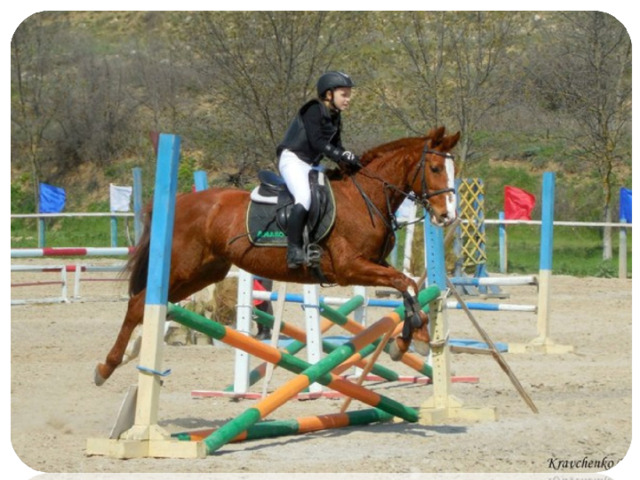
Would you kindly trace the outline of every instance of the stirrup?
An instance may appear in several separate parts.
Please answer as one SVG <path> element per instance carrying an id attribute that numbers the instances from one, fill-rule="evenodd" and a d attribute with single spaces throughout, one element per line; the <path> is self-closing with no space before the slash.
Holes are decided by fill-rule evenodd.
<path id="1" fill-rule="evenodd" d="M 306 248 L 307 265 L 313 268 L 319 266 L 322 255 L 322 249 L 319 245 L 315 244 L 308 244 Z"/>

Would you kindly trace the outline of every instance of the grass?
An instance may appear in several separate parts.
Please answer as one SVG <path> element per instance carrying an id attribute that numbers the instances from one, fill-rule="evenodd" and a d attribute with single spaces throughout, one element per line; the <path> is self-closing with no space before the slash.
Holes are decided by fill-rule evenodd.
<path id="1" fill-rule="evenodd" d="M 45 218 L 45 246 L 50 247 L 106 247 L 111 246 L 111 217 L 79 217 L 77 218 Z M 38 228 L 36 219 L 12 219 L 11 224 L 11 248 L 38 248 Z M 134 234 L 133 219 L 117 217 L 117 246 L 129 246 L 129 235 L 133 243 Z"/>
<path id="2" fill-rule="evenodd" d="M 615 229 L 613 235 L 613 259 L 605 261 L 602 258 L 601 228 L 554 226 L 554 232 L 552 262 L 554 274 L 577 276 L 618 277 L 619 231 Z M 527 225 L 509 225 L 507 229 L 507 273 L 516 274 L 537 274 L 539 270 L 540 252 L 540 227 Z M 498 273 L 500 269 L 500 254 L 498 225 L 486 225 L 486 236 L 487 268 L 488 272 Z M 414 245 L 412 251 L 412 263 L 411 270 L 413 275 L 420 276 L 424 270 L 424 263 L 422 249 L 423 237 L 422 228 L 418 226 L 414 235 Z M 632 238 L 630 229 L 627 234 L 627 275 L 631 277 L 632 267 L 632 256 L 631 252 Z M 404 245 L 405 231 L 401 230 L 398 235 L 398 262 L 401 262 Z M 452 271 L 455 260 L 448 245 L 447 250 L 447 266 Z M 473 276 L 473 270 L 466 273 Z"/>
<path id="3" fill-rule="evenodd" d="M 619 230 L 614 230 L 613 239 L 613 258 L 606 261 L 602 259 L 602 246 L 601 229 L 589 227 L 575 227 L 555 226 L 553 244 L 553 273 L 558 274 L 577 276 L 618 277 Z M 539 269 L 539 243 L 540 226 L 519 225 L 507 227 L 507 273 L 536 273 Z M 486 231 L 487 237 L 487 267 L 490 272 L 498 272 L 500 262 L 498 230 L 498 226 L 488 226 Z M 631 246 L 632 242 L 632 234 L 627 232 L 627 271 L 630 276 L 632 264 Z"/>

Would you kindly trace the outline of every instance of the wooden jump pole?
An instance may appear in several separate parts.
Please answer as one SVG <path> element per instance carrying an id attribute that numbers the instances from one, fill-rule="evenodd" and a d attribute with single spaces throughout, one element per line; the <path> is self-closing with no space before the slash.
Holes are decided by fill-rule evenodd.
<path id="1" fill-rule="evenodd" d="M 357 334 L 363 331 L 365 327 L 341 314 L 338 310 L 334 309 L 328 305 L 321 302 L 321 309 L 320 314 L 324 317 L 342 327 L 349 332 L 353 334 Z M 427 363 L 419 355 L 409 352 L 405 352 L 399 360 L 399 361 L 412 368 L 423 375 L 431 378 L 433 373 L 431 366 Z M 388 345 L 386 345 L 383 351 L 388 352 Z M 377 344 L 377 340 L 374 344 L 374 349 Z"/>
<path id="2" fill-rule="evenodd" d="M 475 318 L 471 312 L 466 306 L 465 302 L 460 295 L 451 281 L 447 278 L 447 283 L 451 292 L 457 299 L 459 301 L 468 317 L 486 344 L 487 344 L 492 355 L 501 368 L 506 374 L 520 395 L 534 413 L 538 413 L 538 410 L 530 396 L 526 392 L 517 378 L 504 358 L 501 354 L 488 334 Z"/>
<path id="3" fill-rule="evenodd" d="M 419 419 L 416 411 L 395 401 L 328 373 L 367 345 L 400 322 L 404 309 L 400 307 L 365 330 L 313 365 L 291 356 L 231 329 L 174 305 L 169 305 L 169 314 L 172 319 L 235 347 L 240 348 L 255 356 L 259 356 L 268 361 L 294 371 L 302 369 L 299 375 L 279 388 L 273 393 L 220 428 L 204 441 L 207 453 L 211 454 L 249 427 L 257 422 L 314 382 L 320 383 L 408 421 L 415 422 Z M 440 296 L 439 287 L 431 287 L 420 292 L 419 299 L 421 306 Z"/>
<path id="4" fill-rule="evenodd" d="M 295 353 L 305 347 L 306 343 L 306 334 L 303 330 L 296 326 L 282 321 L 281 328 L 282 333 L 294 339 L 294 341 L 286 349 L 288 353 Z M 389 381 L 396 381 L 400 377 L 397 373 L 381 365 L 373 364 L 373 373 Z M 254 308 L 255 321 L 268 327 L 272 327 L 274 320 L 272 315 Z M 363 303 L 364 299 L 360 296 L 354 298 L 355 302 L 349 301 L 336 310 L 342 314 L 349 313 L 349 311 L 359 307 Z M 323 339 L 322 346 L 324 353 L 330 353 L 339 347 Z M 319 332 L 324 333 L 335 324 L 328 320 L 324 319 L 321 323 Z M 371 348 L 375 349 L 375 342 L 365 348 L 361 351 L 363 358 L 369 354 L 368 349 Z M 364 368 L 367 362 L 359 361 L 358 366 Z"/>
<path id="5" fill-rule="evenodd" d="M 329 429 L 363 425 L 379 422 L 384 422 L 392 420 L 393 416 L 378 409 L 372 408 L 355 411 L 323 415 L 302 417 L 288 420 L 276 420 L 260 422 L 252 426 L 232 439 L 229 443 L 234 443 L 243 441 L 307 433 Z M 201 441 L 216 431 L 213 427 L 172 435 L 180 440 L 195 441 Z"/>

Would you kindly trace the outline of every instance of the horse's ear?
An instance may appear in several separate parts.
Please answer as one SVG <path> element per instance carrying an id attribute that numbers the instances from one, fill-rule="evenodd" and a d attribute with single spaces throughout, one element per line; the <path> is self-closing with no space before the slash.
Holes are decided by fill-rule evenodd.
<path id="1" fill-rule="evenodd" d="M 442 140 L 443 151 L 448 151 L 452 149 L 458 142 L 462 133 L 459 131 L 454 134 L 446 137 Z"/>
<path id="2" fill-rule="evenodd" d="M 445 128 L 446 127 L 442 126 L 437 128 L 433 128 L 427 133 L 426 137 L 431 140 L 432 144 L 433 145 L 438 144 L 441 140 L 443 136 L 445 131 Z"/>

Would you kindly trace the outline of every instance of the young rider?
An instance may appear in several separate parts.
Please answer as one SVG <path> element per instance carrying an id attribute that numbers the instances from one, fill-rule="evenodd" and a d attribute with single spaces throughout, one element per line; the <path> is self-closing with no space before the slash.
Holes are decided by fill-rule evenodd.
<path id="1" fill-rule="evenodd" d="M 317 97 L 302 106 L 288 128 L 283 140 L 277 148 L 277 154 L 279 158 L 279 170 L 287 185 L 294 199 L 294 205 L 289 216 L 287 233 L 288 239 L 287 262 L 289 268 L 297 268 L 304 263 L 303 233 L 311 200 L 309 180 L 309 173 L 312 168 L 317 167 L 324 156 L 355 171 L 360 168 L 359 158 L 343 147 L 341 140 L 341 112 L 349 107 L 354 82 L 347 74 L 337 71 L 330 71 L 323 74 L 317 82 Z"/>

